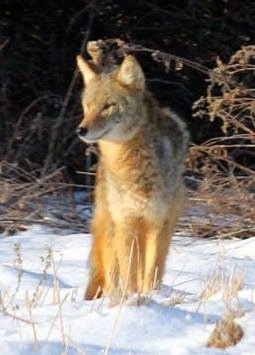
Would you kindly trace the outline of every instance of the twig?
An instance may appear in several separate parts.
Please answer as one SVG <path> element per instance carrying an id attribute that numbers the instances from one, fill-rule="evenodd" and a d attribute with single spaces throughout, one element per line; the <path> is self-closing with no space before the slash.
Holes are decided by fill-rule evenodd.
<path id="1" fill-rule="evenodd" d="M 9 43 L 9 39 L 5 39 L 3 43 L 0 44 L 0 50 L 1 50 Z"/>
<path id="2" fill-rule="evenodd" d="M 28 310 L 30 321 L 30 325 L 31 323 L 33 333 L 34 341 L 34 348 L 35 352 L 38 352 L 39 348 L 39 346 L 37 334 L 35 324 L 33 317 L 32 310 L 32 303 L 29 297 L 29 295 L 27 291 L 25 296 L 26 300 L 26 303 Z"/>
<path id="3" fill-rule="evenodd" d="M 4 315 L 8 316 L 14 319 L 25 323 L 31 325 L 35 325 L 36 323 L 36 322 L 29 320 L 26 319 L 13 314 L 5 310 L 4 313 Z"/>

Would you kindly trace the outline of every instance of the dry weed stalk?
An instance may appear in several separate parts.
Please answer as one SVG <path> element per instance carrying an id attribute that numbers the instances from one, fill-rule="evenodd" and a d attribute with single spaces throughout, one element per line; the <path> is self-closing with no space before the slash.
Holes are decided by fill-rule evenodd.
<path id="1" fill-rule="evenodd" d="M 238 292 L 243 289 L 244 285 L 244 276 L 241 272 L 237 272 L 234 268 L 228 275 L 220 266 L 210 277 L 206 279 L 204 288 L 202 292 L 199 297 L 200 303 L 205 301 L 209 299 L 219 292 L 222 292 L 222 298 L 226 309 L 232 314 L 231 304 L 233 299 L 237 300 L 239 304 L 238 297 Z"/>
<path id="2" fill-rule="evenodd" d="M 23 274 L 23 259 L 21 253 L 21 246 L 19 243 L 15 243 L 14 246 L 14 253 L 15 257 L 13 262 L 13 266 L 17 271 L 17 278 L 16 287 L 9 301 L 7 308 L 9 308 L 11 305 L 14 310 L 16 307 L 14 304 L 15 298 L 20 288 L 21 283 Z"/>
<path id="3" fill-rule="evenodd" d="M 245 135 L 244 139 L 253 139 L 255 134 L 254 130 L 255 128 L 254 115 L 255 111 L 254 100 L 255 94 L 253 84 L 253 79 L 255 68 L 255 45 L 244 47 L 235 53 L 230 59 L 229 63 L 225 64 L 218 58 L 217 63 L 217 67 L 211 72 L 206 96 L 199 99 L 194 105 L 196 111 L 195 116 L 202 117 L 209 115 L 209 119 L 213 122 L 216 118 L 220 118 L 222 125 L 222 131 L 227 135 L 230 129 L 233 134 L 241 132 Z M 254 140 L 252 146 L 254 147 Z"/>
<path id="4" fill-rule="evenodd" d="M 207 75 L 210 73 L 210 69 L 198 63 L 176 55 L 158 50 L 153 49 L 143 46 L 139 44 L 131 43 L 126 42 L 118 38 L 109 38 L 111 39 L 99 40 L 92 42 L 92 48 L 89 48 L 89 53 L 92 57 L 94 62 L 104 65 L 109 66 L 116 64 L 117 60 L 130 53 L 134 53 L 138 52 L 149 53 L 153 60 L 164 64 L 166 71 L 169 71 L 170 67 L 178 71 L 181 70 L 185 66 L 190 67 Z M 101 56 L 98 60 L 98 54 L 100 57 L 103 53 L 108 55 L 104 56 L 103 63 L 101 61 Z M 96 47 L 96 51 L 94 50 Z"/>
<path id="5" fill-rule="evenodd" d="M 49 269 L 52 265 L 52 254 L 53 252 L 51 248 L 49 246 L 46 250 L 46 254 L 45 256 L 41 256 L 41 260 L 44 264 L 44 269 L 43 267 L 42 275 L 38 283 L 34 292 L 33 291 L 33 296 L 31 300 L 31 305 L 34 309 L 38 304 L 40 300 L 41 301 L 43 297 L 44 286 L 44 282 L 47 280 L 48 272 Z"/>
<path id="6" fill-rule="evenodd" d="M 45 340 L 48 341 L 53 330 L 57 328 L 59 330 L 62 340 L 63 345 L 65 349 L 64 353 L 68 354 L 68 349 L 71 342 L 70 334 L 65 332 L 65 328 L 62 308 L 64 304 L 69 298 L 69 292 L 63 297 L 61 299 L 61 289 L 60 284 L 58 278 L 58 271 L 61 260 L 57 265 L 51 249 L 49 248 L 46 256 L 45 263 L 45 267 L 43 271 L 43 274 L 47 273 L 47 269 L 52 266 L 54 279 L 53 292 L 53 304 L 57 305 L 57 311 L 48 330 Z M 57 320 L 59 320 L 59 325 L 57 325 Z"/>
<path id="7" fill-rule="evenodd" d="M 11 312 L 6 309 L 10 307 L 10 300 L 7 299 L 9 298 L 8 291 L 10 290 L 6 289 L 8 290 L 0 291 L 0 312 L 1 312 L 6 316 L 10 317 L 16 321 L 32 325 L 31 322 L 31 320 L 26 319 L 17 315 L 16 312 L 17 308 L 12 305 L 12 310 Z M 6 304 L 8 301 L 8 305 Z"/>
<path id="8" fill-rule="evenodd" d="M 34 341 L 34 348 L 35 352 L 38 352 L 39 349 L 39 345 L 37 333 L 36 326 L 35 324 L 33 315 L 32 310 L 33 304 L 32 306 L 32 301 L 29 296 L 29 294 L 27 291 L 25 297 L 26 305 L 28 310 L 30 322 L 32 329 Z"/>
<path id="9" fill-rule="evenodd" d="M 243 337 L 243 331 L 240 325 L 235 322 L 235 319 L 244 315 L 244 311 L 240 303 L 238 293 L 244 286 L 244 275 L 236 272 L 234 268 L 229 275 L 225 275 L 222 269 L 220 267 L 206 283 L 205 288 L 201 294 L 198 309 L 202 303 L 206 301 L 220 291 L 222 294 L 222 298 L 225 308 L 224 314 L 221 320 L 216 324 L 214 329 L 208 340 L 206 346 L 224 349 L 228 347 L 236 345 Z M 236 302 L 233 303 L 234 299 Z"/>
<path id="10" fill-rule="evenodd" d="M 190 150 L 188 165 L 190 170 L 200 178 L 199 187 L 192 197 L 198 200 L 206 201 L 210 209 L 211 216 L 223 216 L 223 224 L 219 222 L 197 225 L 197 235 L 204 234 L 208 236 L 217 234 L 223 237 L 241 237 L 246 238 L 255 234 L 255 227 L 254 223 L 255 217 L 254 205 L 255 191 L 255 145 L 255 92 L 253 79 L 255 72 L 255 46 L 244 47 L 233 55 L 228 63 L 224 64 L 218 59 L 216 68 L 211 72 L 206 96 L 201 98 L 194 104 L 195 116 L 212 121 L 219 120 L 221 124 L 222 136 L 212 138 L 200 145 L 193 145 Z M 210 225 L 212 225 L 212 233 L 210 233 Z M 208 227 L 208 231 L 204 231 L 204 227 Z"/>

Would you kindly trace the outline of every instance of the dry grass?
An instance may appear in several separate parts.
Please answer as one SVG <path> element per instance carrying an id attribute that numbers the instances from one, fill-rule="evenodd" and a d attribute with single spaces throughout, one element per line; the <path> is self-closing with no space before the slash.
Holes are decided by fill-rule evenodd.
<path id="1" fill-rule="evenodd" d="M 223 349 L 226 349 L 227 347 L 234 346 L 241 340 L 244 334 L 243 330 L 240 325 L 235 322 L 231 317 L 227 317 L 218 322 L 208 340 L 208 341 L 206 345 L 207 347 L 211 347 Z"/>
<path id="2" fill-rule="evenodd" d="M 54 251 L 50 248 L 46 248 L 45 253 L 41 258 L 42 266 L 41 278 L 38 280 L 38 284 L 33 289 L 27 290 L 22 289 L 21 284 L 23 276 L 23 265 L 22 246 L 15 244 L 14 247 L 14 256 L 13 267 L 17 269 L 17 280 L 15 289 L 12 292 L 9 288 L 0 291 L 0 312 L 6 316 L 12 318 L 22 330 L 22 323 L 31 326 L 31 332 L 33 339 L 34 353 L 40 353 L 40 342 L 38 339 L 38 323 L 34 315 L 35 309 L 46 305 L 57 305 L 56 314 L 52 319 L 45 340 L 48 341 L 51 335 L 53 330 L 57 328 L 59 331 L 64 348 L 67 350 L 72 341 L 70 335 L 65 327 L 62 311 L 63 304 L 69 301 L 76 301 L 76 295 L 75 290 L 69 290 L 63 294 L 58 280 L 59 280 L 58 270 L 62 261 L 61 259 L 56 263 Z M 23 303 L 28 314 L 22 317 L 17 314 L 20 308 L 20 302 Z M 50 274 L 53 274 L 53 283 L 52 287 L 47 286 L 47 281 Z M 84 352 L 76 350 L 83 355 Z M 20 298 L 23 294 L 24 299 Z"/>
<path id="3" fill-rule="evenodd" d="M 195 117 L 221 123 L 222 136 L 212 138 L 200 145 L 192 145 L 188 160 L 188 168 L 192 182 L 197 188 L 191 192 L 190 203 L 193 209 L 196 205 L 207 209 L 207 220 L 202 223 L 194 223 L 191 227 L 191 234 L 198 236 L 207 237 L 218 235 L 223 238 L 247 238 L 255 235 L 255 212 L 254 208 L 255 190 L 255 109 L 254 103 L 255 91 L 252 78 L 255 72 L 255 46 L 244 47 L 233 55 L 228 63 L 224 64 L 218 58 L 217 67 L 211 72 L 206 96 L 199 99 L 194 105 Z"/>
<path id="4" fill-rule="evenodd" d="M 223 315 L 221 320 L 217 322 L 207 342 L 206 346 L 209 347 L 224 349 L 231 346 L 235 346 L 242 338 L 244 334 L 242 327 L 234 319 L 244 316 L 245 312 L 239 300 L 239 293 L 244 287 L 244 275 L 241 273 L 233 269 L 229 274 L 223 273 L 223 268 L 219 267 L 206 281 L 203 289 L 199 297 L 198 311 L 202 304 L 206 302 L 217 294 L 221 294 L 224 307 Z"/>
<path id="5" fill-rule="evenodd" d="M 255 218 L 254 203 L 254 193 L 247 190 L 246 180 L 248 184 L 254 177 L 245 177 L 240 179 L 244 181 L 240 181 L 235 177 L 225 177 L 219 176 L 219 172 L 212 174 L 207 171 L 206 174 L 208 174 L 200 183 L 199 187 L 195 190 L 190 190 L 187 202 L 187 208 L 183 223 L 180 223 L 180 227 L 187 229 L 190 235 L 201 238 L 213 238 L 218 237 L 224 239 L 238 238 L 244 239 L 255 236 L 255 227 L 254 222 Z"/>
<path id="6" fill-rule="evenodd" d="M 74 193 L 78 187 L 91 191 L 92 186 L 73 184 L 69 182 L 66 177 L 64 168 L 60 168 L 42 178 L 38 178 L 38 171 L 27 171 L 18 166 L 2 161 L 0 164 L 1 171 L 0 176 L 0 187 L 1 191 L 0 202 L 0 232 L 5 236 L 14 234 L 18 231 L 26 230 L 29 225 L 38 223 L 61 229 L 72 229 L 76 231 L 88 231 L 88 221 L 78 213 L 76 206 L 76 202 Z M 84 207 L 91 206 L 90 194 L 87 194 L 87 198 L 84 197 Z"/>
<path id="7" fill-rule="evenodd" d="M 206 302 L 217 294 L 220 294 L 225 307 L 226 313 L 231 314 L 237 316 L 243 315 L 243 311 L 240 305 L 238 293 L 244 288 L 244 274 L 234 269 L 228 273 L 224 272 L 220 265 L 211 275 L 206 277 L 203 289 L 199 297 L 199 302 L 198 309 L 201 307 L 202 303 Z"/>

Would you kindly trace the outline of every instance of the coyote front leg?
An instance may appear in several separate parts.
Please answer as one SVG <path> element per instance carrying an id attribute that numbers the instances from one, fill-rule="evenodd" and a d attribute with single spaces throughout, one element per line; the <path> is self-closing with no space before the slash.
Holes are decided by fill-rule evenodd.
<path id="1" fill-rule="evenodd" d="M 141 229 L 142 229 L 141 221 L 137 220 L 127 219 L 125 222 L 117 224 L 115 228 L 115 236 L 114 236 L 117 255 L 118 262 L 119 266 L 120 277 L 119 281 L 122 292 L 126 292 L 127 294 L 141 291 L 142 280 L 143 278 L 144 254 L 144 246 Z"/>
<path id="2" fill-rule="evenodd" d="M 143 289 L 142 287 L 143 292 L 148 292 L 157 286 L 159 281 L 158 276 L 161 270 L 159 270 L 160 264 L 159 266 L 158 259 L 159 243 L 161 243 L 161 231 L 162 227 L 158 226 L 155 226 L 148 228 L 148 231 L 146 235 L 145 254 L 145 262 Z"/>
<path id="3" fill-rule="evenodd" d="M 104 175 L 102 169 L 99 168 L 97 177 L 96 196 L 95 211 L 92 226 L 93 242 L 90 256 L 91 270 L 90 278 L 85 295 L 85 299 L 92 299 L 96 297 L 100 297 L 105 293 L 110 293 L 117 287 L 118 267 L 116 256 L 116 252 L 113 238 L 114 236 L 114 227 L 112 219 L 108 209 L 108 205 L 106 199 Z"/>
<path id="4" fill-rule="evenodd" d="M 171 241 L 176 225 L 182 211 L 184 202 L 184 189 L 182 185 L 179 189 L 177 189 L 173 198 L 169 204 L 170 206 L 168 218 L 165 221 L 160 238 L 160 242 L 158 245 L 158 249 L 157 264 L 158 268 L 157 273 L 158 284 L 161 284 L 165 267 L 165 264 Z"/>
<path id="5" fill-rule="evenodd" d="M 105 293 L 111 293 L 115 289 L 117 284 L 118 270 L 115 247 L 113 239 L 113 225 L 111 225 L 112 222 L 108 220 L 106 215 L 104 215 L 104 219 L 97 217 L 92 224 L 97 225 L 92 228 L 93 230 L 93 238 L 94 238 L 90 257 L 91 269 L 90 279 L 88 284 L 87 289 L 85 296 L 86 299 L 92 299 L 96 297 L 101 297 Z"/>

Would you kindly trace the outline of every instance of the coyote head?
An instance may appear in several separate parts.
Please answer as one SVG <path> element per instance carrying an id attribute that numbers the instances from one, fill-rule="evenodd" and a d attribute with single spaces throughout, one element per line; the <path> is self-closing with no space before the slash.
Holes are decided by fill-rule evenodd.
<path id="1" fill-rule="evenodd" d="M 84 80 L 85 88 L 82 98 L 82 104 L 84 113 L 84 117 L 77 129 L 77 133 L 82 140 L 89 143 L 104 140 L 119 142 L 123 142 L 129 140 L 135 135 L 142 123 L 143 115 L 143 100 L 145 89 L 145 78 L 142 69 L 134 56 L 128 55 L 117 69 L 110 73 L 100 73 L 98 69 L 79 55 L 77 58 L 77 64 Z"/>

